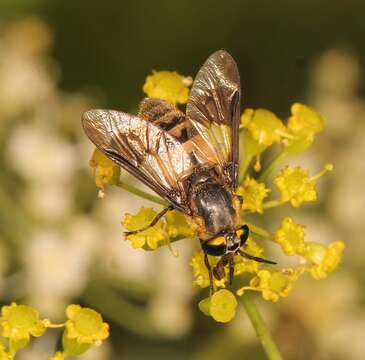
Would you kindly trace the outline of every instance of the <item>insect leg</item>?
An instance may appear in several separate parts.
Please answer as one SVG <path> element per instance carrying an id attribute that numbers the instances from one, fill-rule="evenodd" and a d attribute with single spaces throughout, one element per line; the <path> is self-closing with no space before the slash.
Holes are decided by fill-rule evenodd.
<path id="1" fill-rule="evenodd" d="M 124 232 L 125 235 L 129 235 L 137 233 L 145 230 L 153 226 L 168 212 L 174 209 L 175 208 L 171 205 L 169 206 L 161 211 L 162 212 L 158 213 L 149 225 L 141 229 L 133 231 Z"/>
<path id="2" fill-rule="evenodd" d="M 210 265 L 207 253 L 204 253 L 204 262 L 206 267 L 207 267 L 209 275 L 210 285 L 210 294 L 211 296 L 214 292 L 213 276 L 212 271 L 211 265 Z"/>
<path id="3" fill-rule="evenodd" d="M 232 255 L 228 258 L 229 270 L 229 284 L 231 285 L 233 280 L 234 272 L 234 253 L 229 253 Z"/>
<path id="4" fill-rule="evenodd" d="M 241 256 L 251 260 L 254 260 L 258 262 L 270 264 L 274 264 L 273 265 L 277 264 L 276 262 L 262 258 L 251 255 L 241 250 L 238 250 L 238 252 Z"/>

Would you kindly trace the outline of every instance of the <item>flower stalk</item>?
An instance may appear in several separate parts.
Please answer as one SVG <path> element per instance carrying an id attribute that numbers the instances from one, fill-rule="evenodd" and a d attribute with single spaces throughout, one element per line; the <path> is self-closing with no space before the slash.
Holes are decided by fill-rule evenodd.
<path id="1" fill-rule="evenodd" d="M 265 352 L 269 360 L 281 360 L 283 359 L 272 337 L 268 328 L 258 310 L 256 306 L 250 297 L 246 292 L 241 298 L 241 301 L 252 324 L 255 330 L 257 337 L 262 345 Z"/>
<path id="2" fill-rule="evenodd" d="M 167 206 L 169 205 L 166 201 L 157 196 L 153 195 L 141 190 L 134 186 L 121 181 L 120 181 L 115 185 L 135 195 L 160 205 Z"/>

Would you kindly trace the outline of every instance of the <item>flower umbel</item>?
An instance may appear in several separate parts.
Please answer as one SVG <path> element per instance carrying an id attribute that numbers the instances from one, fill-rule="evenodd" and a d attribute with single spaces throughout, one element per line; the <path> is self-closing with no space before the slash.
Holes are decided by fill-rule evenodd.
<path id="1" fill-rule="evenodd" d="M 59 351 L 47 359 L 52 360 L 62 360 L 66 357 L 70 356 L 79 355 L 86 351 L 93 345 L 100 345 L 101 341 L 107 338 L 109 334 L 108 325 L 102 321 L 101 315 L 89 308 L 82 308 L 78 305 L 69 305 L 66 310 L 69 319 L 66 323 L 58 324 L 53 324 L 49 319 L 40 320 L 37 311 L 31 307 L 26 305 L 19 305 L 14 302 L 7 306 L 1 307 L 1 315 L 0 324 L 2 328 L 2 336 L 8 339 L 6 348 L 4 343 L 0 342 L 0 360 L 13 360 L 18 350 L 28 345 L 31 337 L 39 337 L 43 335 L 48 328 L 65 328 L 62 339 L 63 351 Z"/>
<path id="2" fill-rule="evenodd" d="M 276 302 L 281 298 L 288 296 L 301 274 L 308 272 L 316 279 L 322 279 L 335 270 L 340 262 L 344 248 L 343 242 L 336 241 L 327 246 L 305 240 L 304 225 L 297 224 L 291 217 L 284 217 L 278 229 L 275 233 L 251 223 L 250 216 L 260 217 L 267 209 L 278 207 L 288 202 L 296 209 L 306 202 L 313 202 L 317 200 L 317 180 L 328 171 L 332 170 L 332 164 L 327 164 L 323 170 L 313 176 L 300 166 L 283 168 L 273 179 L 273 184 L 280 194 L 280 199 L 267 200 L 272 190 L 266 181 L 269 175 L 277 169 L 278 165 L 290 155 L 297 154 L 307 149 L 324 127 L 324 120 L 315 110 L 303 104 L 296 103 L 291 106 L 291 114 L 285 126 L 280 118 L 267 109 L 246 109 L 242 115 L 240 125 L 244 155 L 239 164 L 239 186 L 235 194 L 243 199 L 238 221 L 241 225 L 247 223 L 251 231 L 251 235 L 234 258 L 234 281 L 238 280 L 240 287 L 236 294 L 241 297 L 246 291 L 260 292 L 265 300 Z M 152 209 L 141 208 L 137 215 L 126 214 L 122 223 L 127 230 L 134 233 L 126 236 L 134 248 L 152 250 L 185 237 L 194 237 L 199 226 L 199 219 L 190 223 L 189 218 L 176 211 L 169 212 L 152 227 L 148 227 L 158 213 Z M 228 322 L 234 317 L 237 304 L 236 296 L 227 289 L 229 276 L 229 265 L 224 261 L 219 263 L 219 273 L 214 273 L 220 280 L 213 276 L 213 294 L 199 303 L 201 311 L 219 322 Z M 185 78 L 175 72 L 163 71 L 154 71 L 146 80 L 142 90 L 150 97 L 162 99 L 174 104 L 182 104 L 188 101 L 191 78 Z M 263 246 L 256 241 L 256 235 L 279 245 L 285 255 L 303 257 L 296 267 L 281 269 L 277 266 L 261 262 L 265 259 Z M 210 275 L 206 265 L 204 251 L 198 251 L 190 259 L 194 278 L 193 285 L 206 289 L 210 286 Z M 214 147 L 218 147 L 230 138 L 229 129 L 220 123 L 212 122 L 205 139 Z M 107 184 L 112 183 L 115 175 L 111 164 L 101 163 L 101 167 L 97 175 L 97 183 L 102 189 Z M 279 149 L 271 162 L 261 171 L 260 157 L 269 148 L 274 150 Z M 69 325 L 64 337 L 75 339 L 80 343 L 86 343 L 74 325 Z M 210 267 L 214 268 L 220 260 L 220 257 L 208 256 Z M 164 206 L 164 200 L 152 198 L 139 192 L 141 196 Z M 256 156 L 256 162 L 253 168 L 258 175 L 250 171 L 251 162 Z M 223 157 L 227 157 L 226 148 L 222 147 Z M 75 308 L 75 313 L 80 312 L 80 308 Z M 79 351 L 76 345 L 74 353 Z M 227 262 L 233 259 L 226 257 Z M 128 191 L 139 194 L 124 187 Z M 250 277 L 248 284 L 246 277 Z"/>

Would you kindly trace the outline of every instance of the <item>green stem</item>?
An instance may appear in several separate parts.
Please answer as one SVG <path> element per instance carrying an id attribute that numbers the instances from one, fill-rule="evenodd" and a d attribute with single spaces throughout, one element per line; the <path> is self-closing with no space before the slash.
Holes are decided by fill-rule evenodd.
<path id="1" fill-rule="evenodd" d="M 168 206 L 169 204 L 168 202 L 164 200 L 157 196 L 148 193 L 143 191 L 132 185 L 127 184 L 121 181 L 120 181 L 115 185 L 135 195 L 150 201 L 164 206 Z"/>
<path id="2" fill-rule="evenodd" d="M 250 164 L 254 156 L 253 154 L 248 154 L 244 157 L 243 161 L 240 162 L 239 167 L 239 179 L 238 183 L 241 184 L 243 181 L 245 177 L 248 167 Z"/>
<path id="3" fill-rule="evenodd" d="M 247 293 L 241 297 L 242 303 L 253 326 L 255 330 L 257 336 L 263 347 L 268 359 L 271 360 L 282 360 L 282 357 L 263 319 L 258 311 L 256 306 Z"/>
<path id="4" fill-rule="evenodd" d="M 281 162 L 285 160 L 288 155 L 288 154 L 285 148 L 283 149 L 282 149 L 272 161 L 269 165 L 260 175 L 257 180 L 260 182 L 264 182 L 267 178 L 272 172 Z"/>

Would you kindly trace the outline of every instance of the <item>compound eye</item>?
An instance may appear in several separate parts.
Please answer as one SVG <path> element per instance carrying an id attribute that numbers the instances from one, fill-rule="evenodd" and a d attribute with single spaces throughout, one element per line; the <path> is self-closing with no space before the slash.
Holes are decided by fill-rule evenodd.
<path id="1" fill-rule="evenodd" d="M 249 234 L 249 229 L 247 225 L 245 225 L 240 229 L 242 232 L 242 233 L 240 237 L 240 246 L 242 247 L 246 242 L 248 238 Z"/>

